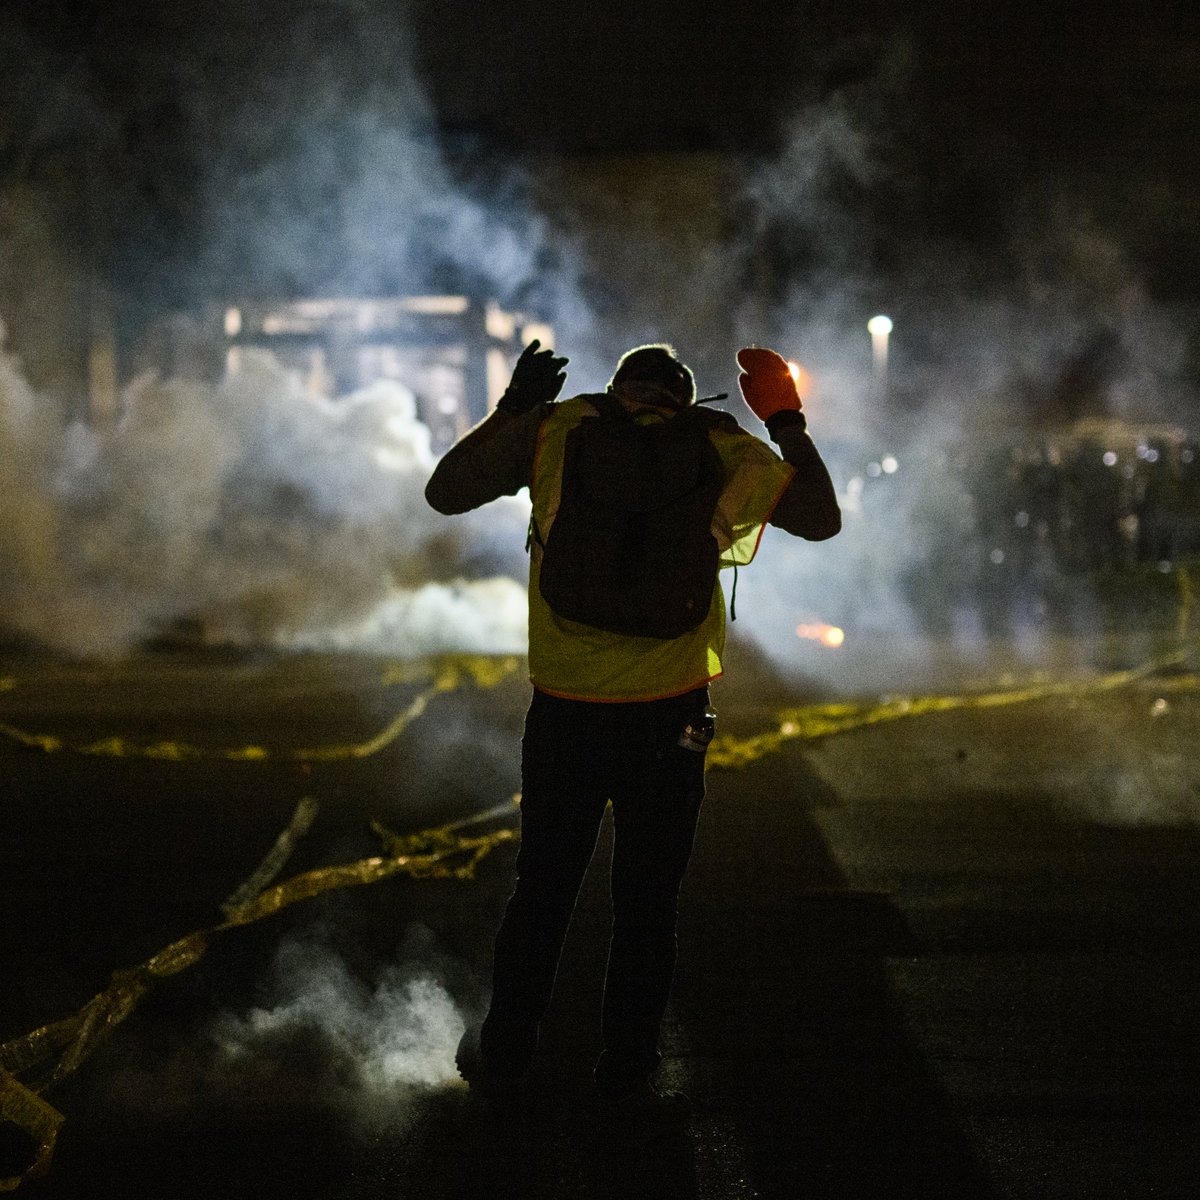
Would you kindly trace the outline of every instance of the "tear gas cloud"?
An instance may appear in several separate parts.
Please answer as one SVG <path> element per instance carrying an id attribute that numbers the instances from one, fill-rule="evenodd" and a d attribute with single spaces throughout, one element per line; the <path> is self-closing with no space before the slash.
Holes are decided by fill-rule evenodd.
<path id="1" fill-rule="evenodd" d="M 600 387 L 621 350 L 609 331 L 637 327 L 686 347 L 728 346 L 728 375 L 699 383 L 701 389 L 734 391 L 732 349 L 741 342 L 775 344 L 813 376 L 810 426 L 833 468 L 848 519 L 841 537 L 812 548 L 772 534 L 741 582 L 739 634 L 755 637 L 782 668 L 861 688 L 891 681 L 892 664 L 854 648 L 938 638 L 969 659 L 995 634 L 1035 657 L 1041 650 L 1037 588 L 1026 588 L 996 527 L 995 467 L 964 468 L 964 448 L 1038 431 L 1077 408 L 1137 421 L 1189 423 L 1183 327 L 1151 298 L 1134 257 L 1093 203 L 1092 181 L 1040 168 L 1011 190 L 1010 160 L 988 178 L 979 240 L 884 219 L 918 211 L 913 131 L 905 125 L 913 58 L 898 41 L 857 81 L 798 108 L 780 152 L 756 164 L 725 199 L 748 219 L 719 245 L 696 246 L 663 232 L 681 279 L 702 282 L 671 309 L 682 328 L 663 331 L 649 305 L 611 320 L 589 303 L 597 270 L 533 184 L 534 164 L 486 162 L 476 175 L 450 164 L 395 14 L 369 3 L 353 9 L 349 50 L 332 70 L 317 17 L 290 22 L 271 56 L 225 55 L 225 68 L 190 93 L 184 120 L 202 168 L 198 263 L 208 294 L 390 294 L 416 291 L 452 276 L 506 302 L 527 302 L 555 326 L 559 348 L 571 357 L 569 392 Z M 313 399 L 267 359 L 250 360 L 245 372 L 218 385 L 144 378 L 129 386 L 119 426 L 96 430 L 55 421 L 8 362 L 0 379 L 4 626 L 76 653 L 118 652 L 180 620 L 199 619 L 210 639 L 277 646 L 415 652 L 456 648 L 518 650 L 524 645 L 523 508 L 515 501 L 449 520 L 428 512 L 420 492 L 433 462 L 410 395 L 383 385 L 333 403 Z M 1066 632 L 1089 632 L 1096 608 L 1088 591 L 1033 546 L 1020 567 L 1071 593 Z M 873 374 L 865 319 L 882 307 L 895 319 L 893 369 L 885 387 Z M 844 652 L 802 643 L 794 627 L 825 620 L 847 630 Z M 741 286 L 765 259 L 773 282 L 765 291 Z M 245 40 L 235 6 L 225 37 Z"/>
<path id="2" fill-rule="evenodd" d="M 148 378 L 130 385 L 121 422 L 112 429 L 53 423 L 54 406 L 38 402 L 11 363 L 0 365 L 0 452 L 7 478 L 0 495 L 5 628 L 83 656 L 119 653 L 182 620 L 201 621 L 206 639 L 222 643 L 315 649 L 357 648 L 409 655 L 457 649 L 520 652 L 525 638 L 524 592 L 508 578 L 435 581 L 470 551 L 494 555 L 497 542 L 507 543 L 509 560 L 518 562 L 528 511 L 519 500 L 502 503 L 484 519 L 461 522 L 449 533 L 421 495 L 432 464 L 427 430 L 417 421 L 412 396 L 396 384 L 380 384 L 334 403 L 311 396 L 267 358 L 250 358 L 244 371 L 219 386 Z"/>
<path id="3" fill-rule="evenodd" d="M 292 937 L 279 944 L 260 1004 L 209 1017 L 186 1048 L 174 1048 L 165 1057 L 150 1044 L 127 1043 L 125 1052 L 100 1083 L 110 1105 L 146 1119 L 169 1120 L 207 1109 L 256 1117 L 307 1110 L 328 1115 L 360 1137 L 405 1130 L 422 1095 L 458 1080 L 454 1056 L 466 1023 L 438 972 L 438 958 L 427 931 L 416 930 L 405 940 L 412 956 L 370 971 L 353 970 L 318 931 Z"/>
<path id="4" fill-rule="evenodd" d="M 903 126 L 912 60 L 895 43 L 880 53 L 874 72 L 795 115 L 784 149 L 750 178 L 755 239 L 767 238 L 792 265 L 779 282 L 779 301 L 764 317 L 760 306 L 747 305 L 738 322 L 741 341 L 766 340 L 805 365 L 814 382 L 809 424 L 833 471 L 846 516 L 842 535 L 812 549 L 768 533 L 761 558 L 739 583 L 740 611 L 775 661 L 850 687 L 926 685 L 950 663 L 986 668 L 995 645 L 1028 666 L 1080 666 L 1101 623 L 1096 576 L 1141 561 L 1169 573 L 1175 558 L 1200 552 L 1196 519 L 1180 519 L 1196 489 L 1196 396 L 1187 349 L 1196 316 L 1156 301 L 1132 244 L 1148 240 L 1147 226 L 1129 222 L 1149 181 L 1132 172 L 1117 178 L 1030 164 L 1016 175 L 1002 145 L 980 148 L 976 170 L 992 187 L 986 199 L 971 196 L 975 239 L 905 224 L 918 179 Z M 1183 480 L 1156 514 L 1138 500 L 1155 487 L 1150 465 L 1168 455 L 1162 437 L 1172 438 Z M 1038 469 L 1063 468 L 1052 487 L 1093 489 L 1067 522 L 1062 511 L 1030 494 Z M 846 628 L 846 654 L 796 644 L 795 625 L 821 619 Z M 884 375 L 873 364 L 866 320 L 880 310 L 894 318 L 891 365 Z M 1177 522 L 1152 554 L 1147 533 L 1155 520 Z M 1150 631 L 1130 628 L 1129 653 L 1149 651 Z M 1083 416 L 1093 418 L 1090 435 L 1067 434 Z M 1101 210 L 1120 212 L 1122 225 L 1105 219 Z M 1111 536 L 1119 520 L 1126 538 Z"/>
<path id="5" fill-rule="evenodd" d="M 449 523 L 429 510 L 421 493 L 434 461 L 411 395 L 398 385 L 380 384 L 330 403 L 312 395 L 268 357 L 250 352 L 240 373 L 217 384 L 143 374 L 123 390 L 116 425 L 69 423 L 51 396 L 35 396 L 12 357 L 0 363 L 0 629 L 84 657 L 119 654 L 183 622 L 199 623 L 206 641 L 303 649 L 350 649 L 411 656 L 450 650 L 521 652 L 525 644 L 522 551 L 528 504 L 514 499 Z M 198 165 L 188 260 L 145 253 L 144 204 L 116 177 L 97 189 L 117 283 L 130 271 L 165 297 L 200 283 L 207 295 L 411 293 L 467 281 L 493 297 L 516 298 L 536 284 L 563 314 L 573 311 L 570 267 L 539 278 L 534 264 L 546 255 L 545 221 L 533 207 L 514 202 L 522 185 L 515 167 L 480 200 L 469 181 L 453 179 L 396 14 L 379 5 L 334 5 L 280 23 L 269 55 L 246 53 L 263 38 L 262 13 L 229 4 L 216 26 L 181 33 L 179 72 L 194 79 L 172 116 Z M 100 176 L 120 160 L 122 131 L 93 98 L 95 79 L 70 80 L 72 132 L 85 127 L 98 147 L 93 165 Z M 32 322 L 19 332 L 22 353 L 53 337 Z M 9 204 L 3 213 L 21 228 L 35 219 Z"/>
<path id="6" fill-rule="evenodd" d="M 1119 767 L 1089 779 L 1080 780 L 1078 770 L 1072 775 L 1064 770 L 1062 779 L 1050 778 L 1048 786 L 1061 788 L 1061 806 L 1071 817 L 1081 816 L 1098 824 L 1122 827 L 1157 826 L 1193 826 L 1200 821 L 1200 786 L 1197 782 L 1195 766 L 1188 753 L 1170 752 L 1153 752 L 1149 757 L 1128 753 Z"/>

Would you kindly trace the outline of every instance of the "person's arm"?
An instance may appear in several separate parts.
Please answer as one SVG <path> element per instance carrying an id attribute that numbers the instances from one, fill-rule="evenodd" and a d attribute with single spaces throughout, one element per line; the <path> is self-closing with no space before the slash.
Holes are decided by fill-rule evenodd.
<path id="1" fill-rule="evenodd" d="M 513 495 L 531 482 L 540 424 L 563 386 L 568 360 L 542 348 L 536 338 L 525 348 L 518 359 L 506 391 L 498 401 L 496 409 L 449 450 L 436 467 L 425 489 L 426 500 L 435 510 L 448 515 L 466 512 L 505 495 Z"/>
<path id="2" fill-rule="evenodd" d="M 829 473 L 807 431 L 800 395 L 786 361 L 777 352 L 761 347 L 748 347 L 738 351 L 739 386 L 747 405 L 766 425 L 784 460 L 794 468 L 795 474 L 778 501 L 768 522 L 806 540 L 825 540 L 841 530 L 841 514 Z"/>
<path id="3" fill-rule="evenodd" d="M 438 463 L 425 488 L 426 501 L 437 511 L 447 515 L 466 512 L 505 495 L 514 495 L 531 481 L 540 424 L 549 410 L 549 404 L 542 404 L 519 415 L 498 408 L 457 442 Z"/>
<path id="4" fill-rule="evenodd" d="M 795 468 L 795 474 L 780 498 L 768 522 L 806 540 L 825 540 L 837 534 L 841 528 L 841 515 L 832 480 L 818 450 L 807 431 L 805 418 L 800 411 L 782 410 L 767 419 L 767 428 L 783 459 Z"/>

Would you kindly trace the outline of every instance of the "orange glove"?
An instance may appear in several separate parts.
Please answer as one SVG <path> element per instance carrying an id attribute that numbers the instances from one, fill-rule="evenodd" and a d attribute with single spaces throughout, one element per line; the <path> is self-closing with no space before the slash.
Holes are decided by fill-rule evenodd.
<path id="1" fill-rule="evenodd" d="M 738 350 L 737 359 L 743 373 L 739 375 L 738 383 L 747 405 L 764 423 L 776 413 L 789 410 L 799 412 L 802 407 L 801 398 L 785 359 L 773 350 L 759 347 L 750 347 Z"/>

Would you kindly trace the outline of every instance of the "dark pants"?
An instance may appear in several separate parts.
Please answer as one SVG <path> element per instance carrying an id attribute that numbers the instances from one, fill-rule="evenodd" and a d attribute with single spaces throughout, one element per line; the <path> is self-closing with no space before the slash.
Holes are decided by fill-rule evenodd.
<path id="1" fill-rule="evenodd" d="M 563 941 L 608 801 L 613 804 L 614 842 L 610 879 L 613 920 L 602 1015 L 603 1052 L 595 1074 L 601 1087 L 619 1087 L 649 1074 L 659 1064 L 658 1036 L 675 968 L 677 895 L 689 858 L 704 790 L 704 753 L 679 746 L 682 729 L 705 712 L 706 688 L 665 700 L 614 704 L 561 700 L 536 691 L 526 719 L 522 760 L 521 845 L 517 862 L 517 882 L 496 938 L 492 1004 L 481 1034 L 481 1049 L 487 1069 L 506 1076 L 524 1073 L 536 1048 L 539 1024 L 548 1007 Z"/>

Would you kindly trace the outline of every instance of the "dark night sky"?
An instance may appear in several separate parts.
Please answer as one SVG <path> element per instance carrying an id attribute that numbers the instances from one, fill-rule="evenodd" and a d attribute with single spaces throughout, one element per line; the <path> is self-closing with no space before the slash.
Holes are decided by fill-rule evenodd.
<path id="1" fill-rule="evenodd" d="M 760 0 L 707 7 L 703 18 L 681 0 L 653 5 L 609 3 L 599 15 L 587 0 L 483 6 L 417 0 L 413 14 L 438 100 L 453 117 L 486 119 L 520 138 L 527 122 L 568 147 L 609 147 L 705 140 L 770 142 L 778 133 L 778 117 L 794 104 L 814 101 L 871 73 L 890 42 L 912 57 L 913 86 L 908 96 L 932 134 L 982 136 L 994 130 L 1023 140 L 1040 153 L 1103 154 L 1120 145 L 1140 155 L 1149 142 L 1176 138 L 1197 114 L 1200 19 L 1182 5 L 1154 3 L 1085 4 L 1078 0 L 986 4 L 911 3 L 903 6 L 871 0 L 851 7 L 828 0 L 787 5 Z"/>
<path id="2" fill-rule="evenodd" d="M 226 72 L 235 80 L 240 58 L 270 63 L 298 27 L 312 21 L 321 32 L 329 61 L 306 64 L 319 72 L 336 63 L 349 76 L 388 68 L 388 47 L 375 44 L 364 62 L 356 28 L 370 39 L 398 45 L 410 29 L 416 57 L 443 121 L 487 125 L 518 143 L 569 150 L 770 143 L 777 135 L 780 115 L 871 73 L 888 43 L 905 43 L 915 77 L 908 97 L 932 133 L 976 136 L 997 129 L 1045 153 L 1104 155 L 1119 147 L 1140 157 L 1182 137 L 1194 124 L 1200 102 L 1200 20 L 1194 5 L 1138 0 L 1121 4 L 1042 0 L 963 5 L 920 0 L 903 6 L 872 0 L 850 7 L 832 0 L 788 4 L 759 0 L 696 7 L 681 0 L 535 3 L 528 0 L 485 6 L 469 0 L 409 0 L 397 4 L 308 0 L 179 0 L 167 6 L 147 0 L 7 0 L 6 6 L 46 49 L 63 53 L 63 65 L 84 66 L 132 105 L 168 80 L 183 93 Z"/>
<path id="3" fill-rule="evenodd" d="M 291 52 L 299 72 L 346 76 L 347 96 L 366 81 L 386 86 L 410 52 L 442 125 L 485 129 L 515 148 L 579 152 L 676 148 L 771 149 L 784 135 L 788 114 L 877 76 L 881 60 L 904 60 L 905 81 L 896 92 L 895 132 L 953 171 L 956 157 L 976 158 L 989 142 L 1018 143 L 1026 155 L 1119 174 L 1136 169 L 1195 184 L 1193 132 L 1200 124 L 1200 19 L 1194 6 L 1149 0 L 1084 5 L 1068 0 L 1010 0 L 988 5 L 939 4 L 924 0 L 900 7 L 874 0 L 850 7 L 831 0 L 791 4 L 760 0 L 706 6 L 702 12 L 683 0 L 615 0 L 603 6 L 587 0 L 480 5 L 472 0 L 410 0 L 406 2 L 179 0 L 168 6 L 149 0 L 7 0 L 6 9 L 28 32 L 35 54 L 6 37 L 6 71 L 15 76 L 40 65 L 53 77 L 76 73 L 90 99 L 126 125 L 132 157 L 150 169 L 184 128 L 170 125 L 170 112 L 194 110 L 194 98 L 235 94 L 255 73 L 270 72 Z"/>

